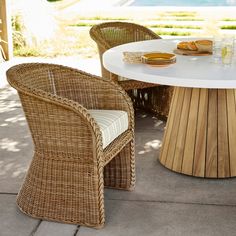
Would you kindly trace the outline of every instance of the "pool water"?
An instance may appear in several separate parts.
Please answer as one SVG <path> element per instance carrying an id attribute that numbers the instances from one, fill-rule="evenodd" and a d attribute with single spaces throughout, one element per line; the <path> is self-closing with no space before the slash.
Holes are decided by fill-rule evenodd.
<path id="1" fill-rule="evenodd" d="M 135 0 L 129 5 L 132 6 L 236 6 L 236 0 Z"/>

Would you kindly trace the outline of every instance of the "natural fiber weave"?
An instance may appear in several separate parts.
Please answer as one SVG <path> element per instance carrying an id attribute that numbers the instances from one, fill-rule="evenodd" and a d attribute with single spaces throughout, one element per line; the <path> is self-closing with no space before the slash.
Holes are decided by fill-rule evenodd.
<path id="1" fill-rule="evenodd" d="M 32 136 L 34 144 L 34 156 L 23 184 L 17 198 L 17 204 L 21 210 L 32 217 L 68 223 L 84 225 L 99 228 L 103 226 L 105 221 L 104 212 L 104 182 L 107 187 L 129 190 L 134 188 L 135 180 L 134 141 L 134 117 L 132 104 L 130 99 L 122 88 L 110 80 L 102 78 L 74 69 L 60 65 L 37 63 L 15 65 L 7 71 L 8 83 L 18 91 L 25 114 Z M 86 109 L 101 109 L 122 110 L 128 112 L 129 122 L 129 129 L 119 136 L 103 150 L 101 132 L 98 125 Z"/>
<path id="2" fill-rule="evenodd" d="M 127 63 L 132 63 L 130 64 L 135 63 L 133 64 L 138 63 L 142 63 L 142 57 L 145 53 L 146 54 L 151 52 L 123 52 L 123 61 Z"/>
<path id="3" fill-rule="evenodd" d="M 115 82 L 120 84 L 128 93 L 132 100 L 135 108 L 141 108 L 147 110 L 151 110 L 147 108 L 141 104 L 147 103 L 141 99 L 145 97 L 139 95 L 143 93 L 147 94 L 150 90 L 149 88 L 153 87 L 153 89 L 151 97 L 155 96 L 155 93 L 161 92 L 162 93 L 166 91 L 169 95 L 169 90 L 168 92 L 165 85 L 165 89 L 162 88 L 162 85 L 153 84 L 135 80 L 120 80 L 118 75 L 111 73 L 104 68 L 102 61 L 102 56 L 105 51 L 111 48 L 122 44 L 139 41 L 149 40 L 162 38 L 156 34 L 152 31 L 144 26 L 133 23 L 125 22 L 107 22 L 95 25 L 90 29 L 90 34 L 91 38 L 95 41 L 97 45 L 100 58 L 102 72 L 102 76 L 108 78 L 112 78 Z M 169 101 L 163 100 L 157 100 L 153 105 L 153 109 L 150 109 L 157 115 L 167 117 L 169 110 Z M 154 107 L 165 107 L 165 109 L 161 111 L 155 109 Z M 160 99 L 161 97 L 157 95 L 157 99 Z M 143 88 L 146 91 L 142 91 Z M 163 96 L 166 98 L 167 96 Z"/>

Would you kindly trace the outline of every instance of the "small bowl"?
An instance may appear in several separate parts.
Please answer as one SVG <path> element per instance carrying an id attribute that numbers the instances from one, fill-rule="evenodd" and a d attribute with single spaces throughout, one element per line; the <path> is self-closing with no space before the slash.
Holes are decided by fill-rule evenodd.
<path id="1" fill-rule="evenodd" d="M 149 54 L 144 54 L 141 58 L 142 63 L 153 65 L 161 65 L 172 64 L 176 62 L 176 56 L 175 54 L 167 53 L 147 53 Z"/>

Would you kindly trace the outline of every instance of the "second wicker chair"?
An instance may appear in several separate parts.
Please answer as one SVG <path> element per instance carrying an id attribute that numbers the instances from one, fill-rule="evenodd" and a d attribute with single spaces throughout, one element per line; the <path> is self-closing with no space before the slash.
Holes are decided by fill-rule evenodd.
<path id="1" fill-rule="evenodd" d="M 90 35 L 92 39 L 96 42 L 98 49 L 100 58 L 102 73 L 103 77 L 111 78 L 118 83 L 128 92 L 132 99 L 135 107 L 145 108 L 148 110 L 150 110 L 164 118 L 168 116 L 170 102 L 172 95 L 172 88 L 168 86 L 163 86 L 145 82 L 121 78 L 117 75 L 111 73 L 104 68 L 102 61 L 102 56 L 105 51 L 113 47 L 123 44 L 138 41 L 157 39 L 161 39 L 162 38 L 151 30 L 141 25 L 133 23 L 125 22 L 119 22 L 108 22 L 95 25 L 90 29 Z M 132 91 L 135 89 L 137 91 Z"/>

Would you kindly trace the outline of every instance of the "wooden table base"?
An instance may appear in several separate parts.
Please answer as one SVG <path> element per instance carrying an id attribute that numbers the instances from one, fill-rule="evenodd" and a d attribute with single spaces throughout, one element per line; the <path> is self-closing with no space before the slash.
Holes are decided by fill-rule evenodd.
<path id="1" fill-rule="evenodd" d="M 160 157 L 160 162 L 166 167 L 176 172 L 198 177 L 215 178 L 224 178 L 236 176 L 236 90 L 232 89 L 211 89 L 189 88 L 182 88 L 176 87 L 174 92 L 161 152 Z"/>

